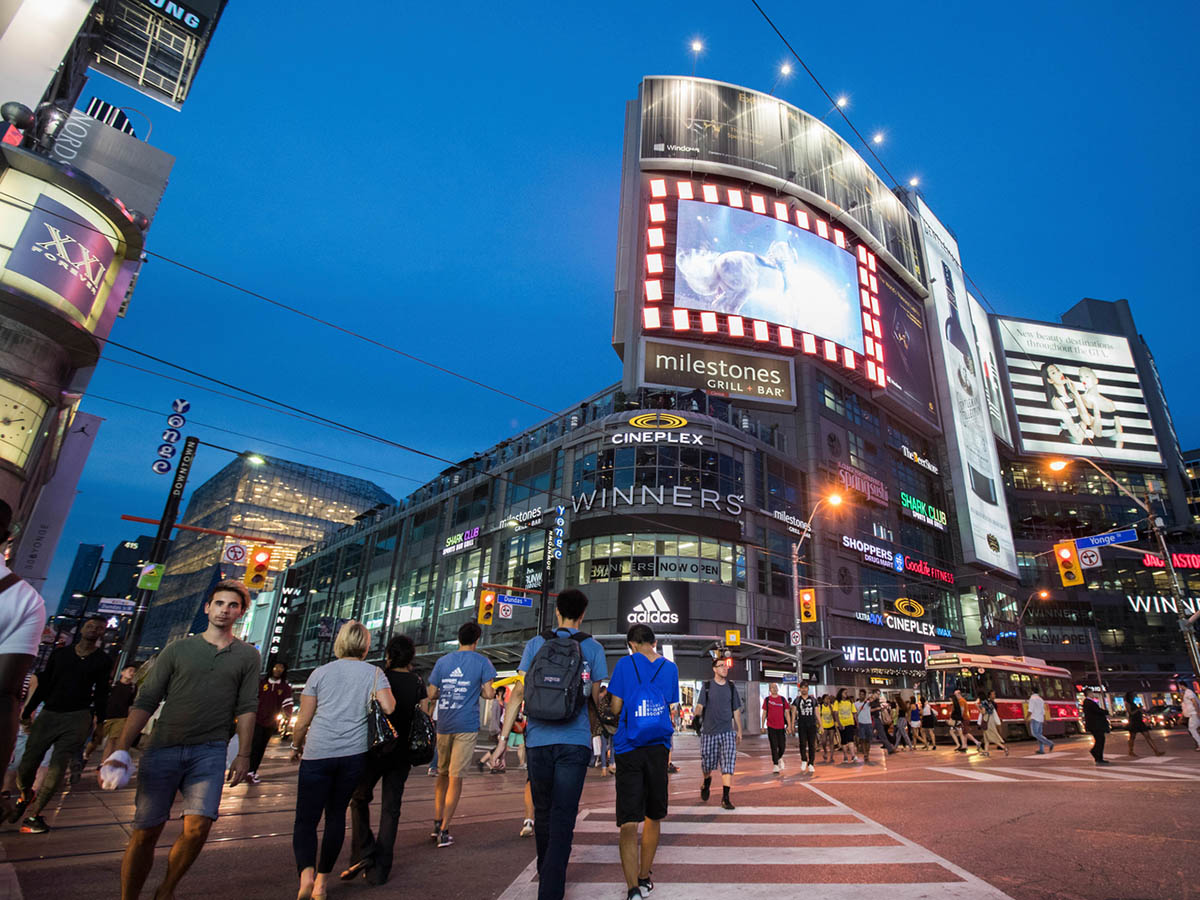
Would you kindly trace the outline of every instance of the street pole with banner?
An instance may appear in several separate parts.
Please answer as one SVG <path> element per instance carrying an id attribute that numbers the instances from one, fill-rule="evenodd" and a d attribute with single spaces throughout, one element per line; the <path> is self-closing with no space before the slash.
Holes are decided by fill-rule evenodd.
<path id="1" fill-rule="evenodd" d="M 195 437 L 187 437 L 180 455 L 152 548 L 148 564 L 159 565 L 164 563 L 172 531 L 178 517 L 180 504 L 200 440 Z M 150 603 L 154 594 L 153 590 L 143 588 L 138 591 L 137 607 L 116 668 L 117 674 L 136 656 L 138 644 Z"/>

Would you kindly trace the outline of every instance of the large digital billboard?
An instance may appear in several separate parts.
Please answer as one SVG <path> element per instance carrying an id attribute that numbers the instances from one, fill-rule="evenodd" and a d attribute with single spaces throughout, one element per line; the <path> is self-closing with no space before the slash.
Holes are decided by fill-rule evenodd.
<path id="1" fill-rule="evenodd" d="M 976 299 L 968 293 L 967 298 L 976 339 L 976 347 L 981 370 L 985 398 L 994 435 L 1010 446 L 1013 444 L 1006 403 L 997 362 L 997 358 L 987 313 Z"/>
<path id="2" fill-rule="evenodd" d="M 1078 456 L 1136 463 L 1162 464 L 1162 459 L 1127 338 L 1047 324 L 1000 318 L 998 324 L 1023 451 Z"/>
<path id="3" fill-rule="evenodd" d="M 1002 487 L 998 453 L 992 433 L 976 339 L 956 240 L 918 197 L 916 206 L 921 223 L 927 264 L 931 273 L 931 295 L 927 303 L 928 314 L 935 326 L 931 330 L 936 374 L 942 407 L 947 419 L 946 436 L 960 536 L 966 561 L 1018 576 L 1016 553 Z"/>
<path id="4" fill-rule="evenodd" d="M 734 207 L 682 199 L 678 201 L 674 306 L 722 312 L 789 326 L 863 352 L 863 330 L 858 289 L 857 261 L 848 250 L 790 223 Z"/>
<path id="5" fill-rule="evenodd" d="M 924 312 L 920 303 L 901 287 L 887 273 L 880 271 L 878 276 L 880 304 L 882 313 L 882 338 L 888 390 L 891 396 L 932 424 L 938 424 L 934 397 L 935 393 L 930 366 L 929 343 L 926 332 Z"/>

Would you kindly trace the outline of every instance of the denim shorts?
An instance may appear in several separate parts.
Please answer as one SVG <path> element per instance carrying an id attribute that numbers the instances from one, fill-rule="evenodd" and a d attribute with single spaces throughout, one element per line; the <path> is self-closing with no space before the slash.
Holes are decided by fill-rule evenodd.
<path id="1" fill-rule="evenodd" d="M 227 742 L 218 740 L 199 744 L 152 747 L 143 754 L 137 772 L 136 807 L 133 825 L 135 829 L 153 828 L 167 822 L 177 792 L 182 796 L 181 815 L 197 815 L 216 820 L 224 782 Z"/>

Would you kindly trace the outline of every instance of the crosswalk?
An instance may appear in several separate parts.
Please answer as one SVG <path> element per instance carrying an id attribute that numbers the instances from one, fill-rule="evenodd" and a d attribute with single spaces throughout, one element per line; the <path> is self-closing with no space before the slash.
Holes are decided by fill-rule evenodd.
<path id="1" fill-rule="evenodd" d="M 736 895 L 741 900 L 770 900 L 802 894 L 824 900 L 852 900 L 877 893 L 892 900 L 1012 900 L 1006 894 L 929 850 L 857 812 L 816 788 L 806 786 L 809 793 L 791 799 L 812 800 L 811 805 L 743 806 L 728 812 L 715 805 L 673 805 L 662 827 L 662 835 L 654 866 L 655 900 L 693 900 L 698 896 Z M 565 900 L 619 900 L 625 893 L 617 845 L 617 831 L 610 812 L 592 814 L 586 810 L 579 814 Z M 536 867 L 533 861 L 500 896 L 499 900 L 534 900 L 537 895 Z"/>
<path id="2" fill-rule="evenodd" d="M 1154 782 L 1163 783 L 1200 781 L 1200 767 L 1175 763 L 1171 757 L 1151 758 L 1117 764 L 1109 768 L 1096 767 L 1090 760 L 1077 764 L 1071 759 L 1064 759 L 1061 764 L 1017 765 L 1003 765 L 985 764 L 974 767 L 946 766 L 926 766 L 926 770 L 941 776 L 950 776 L 968 782 L 1078 782 Z"/>

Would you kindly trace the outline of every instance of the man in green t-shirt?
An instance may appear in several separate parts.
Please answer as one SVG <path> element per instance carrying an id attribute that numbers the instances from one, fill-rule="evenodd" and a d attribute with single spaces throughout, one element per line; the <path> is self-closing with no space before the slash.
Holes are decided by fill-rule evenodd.
<path id="1" fill-rule="evenodd" d="M 136 900 L 153 864 L 154 850 L 177 792 L 183 797 L 183 830 L 169 854 L 167 873 L 155 896 L 171 897 L 181 878 L 198 856 L 217 817 L 225 774 L 226 751 L 235 718 L 240 751 L 227 773 L 231 787 L 247 777 L 255 721 L 260 658 L 257 649 L 233 637 L 233 628 L 249 603 L 249 592 L 240 581 L 224 580 L 212 587 L 204 608 L 209 621 L 205 632 L 166 645 L 138 694 L 114 750 L 127 752 L 161 701 L 165 702 L 139 766 L 133 829 L 122 864 L 122 900 Z"/>

